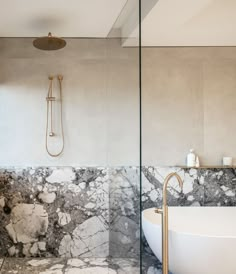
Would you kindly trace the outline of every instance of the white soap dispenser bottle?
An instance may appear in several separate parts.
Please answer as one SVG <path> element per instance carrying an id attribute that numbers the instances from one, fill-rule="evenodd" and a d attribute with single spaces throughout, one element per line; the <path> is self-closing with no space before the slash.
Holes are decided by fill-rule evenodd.
<path id="1" fill-rule="evenodd" d="M 194 149 L 190 149 L 190 151 L 188 155 L 187 156 L 187 167 L 195 167 L 196 165 L 196 156 L 194 152 Z"/>

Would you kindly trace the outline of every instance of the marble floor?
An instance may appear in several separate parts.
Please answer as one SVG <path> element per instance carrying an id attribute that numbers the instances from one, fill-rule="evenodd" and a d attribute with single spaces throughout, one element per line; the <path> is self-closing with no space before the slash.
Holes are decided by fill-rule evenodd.
<path id="1" fill-rule="evenodd" d="M 100 258 L 84 258 L 76 259 L 54 258 L 43 258 L 39 259 L 31 258 L 7 258 L 3 259 L 0 259 L 0 273 L 3 274 L 69 274 L 140 274 L 140 268 L 139 261 L 134 259 L 112 258 L 114 259 Z M 153 274 L 162 274 L 158 270 L 153 268 L 153 267 L 144 267 L 144 268 L 142 273 Z"/>

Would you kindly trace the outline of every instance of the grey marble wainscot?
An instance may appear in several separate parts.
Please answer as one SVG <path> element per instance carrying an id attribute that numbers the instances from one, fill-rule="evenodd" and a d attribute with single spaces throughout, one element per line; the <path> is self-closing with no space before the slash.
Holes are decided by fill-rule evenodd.
<path id="1" fill-rule="evenodd" d="M 0 213 L 2 217 L 0 221 L 0 256 L 13 256 L 72 257 L 104 257 L 108 256 L 109 250 L 109 231 L 108 192 L 109 188 L 108 183 L 108 171 L 104 168 L 74 168 L 70 167 L 58 168 L 38 168 L 0 169 Z"/>
<path id="2" fill-rule="evenodd" d="M 135 167 L 122 167 L 120 168 L 112 169 L 110 173 L 110 195 L 109 199 L 110 209 L 110 255 L 114 257 L 120 257 L 139 258 L 140 236 L 140 226 L 139 222 L 140 214 L 140 177 L 140 173 L 139 168 Z"/>
<path id="3" fill-rule="evenodd" d="M 122 258 L 133 260 L 133 266 L 138 267 L 139 263 L 140 248 L 140 171 L 139 167 L 83 167 L 40 167 L 36 168 L 0 168 L 0 213 L 2 217 L 0 221 L 0 256 L 23 257 L 51 257 L 88 258 L 111 257 L 119 262 Z M 175 167 L 158 167 L 148 166 L 142 168 L 142 209 L 162 206 L 162 190 L 164 179 L 169 172 L 177 172 L 184 181 L 184 189 L 180 189 L 176 180 L 172 179 L 168 188 L 168 205 L 173 206 L 236 206 L 236 170 L 229 168 L 208 168 L 194 169 Z M 155 258 L 143 236 L 143 273 L 161 273 L 161 263 Z M 124 265 L 128 266 L 129 261 L 123 261 Z"/>

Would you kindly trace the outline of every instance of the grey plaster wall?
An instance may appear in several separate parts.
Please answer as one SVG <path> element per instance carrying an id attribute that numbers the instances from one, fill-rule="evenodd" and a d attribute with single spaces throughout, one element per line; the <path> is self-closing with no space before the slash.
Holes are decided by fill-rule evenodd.
<path id="1" fill-rule="evenodd" d="M 121 48 L 119 39 L 70 39 L 65 49 L 57 52 L 43 52 L 32 48 L 32 39 L 0 39 L 0 116 L 0 129 L 2 133 L 0 137 L 0 166 L 7 166 L 63 166 L 67 165 L 88 166 L 119 166 L 139 164 L 139 101 L 138 48 Z M 213 48 L 146 48 L 142 49 L 143 137 L 143 164 L 163 166 L 184 165 L 189 148 L 195 148 L 203 165 L 221 165 L 222 156 L 235 156 L 236 152 L 234 143 L 236 90 L 236 48 L 231 47 Z M 64 74 L 63 91 L 65 138 L 65 150 L 61 158 L 51 159 L 45 152 L 46 97 L 48 86 L 48 74 Z"/>
<path id="2" fill-rule="evenodd" d="M 145 164 L 164 166 L 185 165 L 185 157 L 190 148 L 194 148 L 200 156 L 201 164 L 206 165 L 222 165 L 221 160 L 223 156 L 229 156 L 236 157 L 235 134 L 236 126 L 234 120 L 236 113 L 236 97 L 235 93 L 236 87 L 236 47 L 207 47 L 203 48 L 197 47 L 189 47 L 184 48 L 144 48 L 143 51 L 143 126 L 143 163 Z"/>
<path id="3" fill-rule="evenodd" d="M 32 45 L 32 39 L 6 39 L 0 38 L 0 59 L 1 63 L 0 72 L 0 133 L 0 166 L 69 166 L 73 165 L 84 166 L 92 166 L 123 165 L 130 164 L 137 165 L 139 160 L 139 137 L 138 133 L 139 125 L 138 52 L 136 48 L 121 48 L 119 39 L 67 39 L 67 48 L 53 52 L 46 52 L 35 49 Z M 64 76 L 63 84 L 63 114 L 65 137 L 65 150 L 61 157 L 54 159 L 48 157 L 45 149 L 46 99 L 49 82 L 47 76 L 60 74 Z M 58 82 L 54 81 L 55 92 L 58 89 Z M 61 141 L 57 137 L 56 144 Z M 56 128 L 60 127 L 57 122 Z"/>

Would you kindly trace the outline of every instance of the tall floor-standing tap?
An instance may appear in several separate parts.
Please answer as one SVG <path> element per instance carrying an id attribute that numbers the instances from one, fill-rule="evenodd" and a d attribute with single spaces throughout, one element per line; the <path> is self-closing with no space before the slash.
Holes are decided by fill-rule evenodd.
<path id="1" fill-rule="evenodd" d="M 169 182 L 171 178 L 176 177 L 178 181 L 180 187 L 183 188 L 183 182 L 180 176 L 176 173 L 171 173 L 165 178 L 163 186 L 163 204 L 161 209 L 156 209 L 155 212 L 161 214 L 162 214 L 162 258 L 163 274 L 168 274 L 169 266 L 169 255 L 168 236 L 168 214 L 167 195 L 167 187 Z"/>

